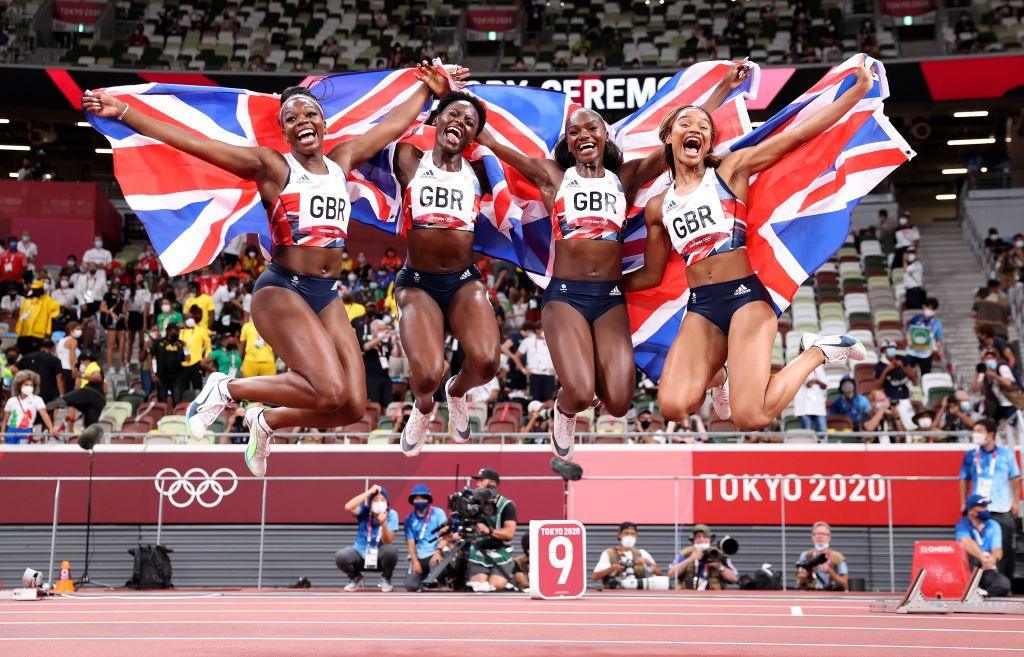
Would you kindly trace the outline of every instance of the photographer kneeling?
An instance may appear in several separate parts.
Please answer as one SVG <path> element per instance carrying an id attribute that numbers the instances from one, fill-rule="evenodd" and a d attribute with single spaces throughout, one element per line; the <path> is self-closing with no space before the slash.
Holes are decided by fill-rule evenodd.
<path id="1" fill-rule="evenodd" d="M 692 535 L 693 545 L 682 549 L 669 569 L 669 577 L 677 580 L 677 589 L 714 590 L 724 590 L 727 584 L 738 584 L 740 574 L 722 548 L 726 539 L 718 546 L 712 545 L 713 534 L 707 525 L 698 524 L 693 526 Z"/>
<path id="2" fill-rule="evenodd" d="M 345 587 L 345 591 L 355 591 L 361 589 L 364 579 L 363 570 L 379 570 L 381 574 L 380 588 L 385 593 L 393 590 L 391 579 L 398 560 L 398 550 L 392 543 L 399 525 L 397 512 L 389 507 L 389 502 L 386 489 L 376 484 L 365 492 L 357 495 L 346 503 L 345 508 L 358 519 L 358 527 L 354 546 L 339 550 L 335 556 L 337 567 L 347 574 L 352 581 Z"/>
<path id="3" fill-rule="evenodd" d="M 638 529 L 634 523 L 626 521 L 620 524 L 618 532 L 619 545 L 603 551 L 594 569 L 592 577 L 594 581 L 601 581 L 605 589 L 666 588 L 665 579 L 661 579 L 662 585 L 656 586 L 654 580 L 655 576 L 661 577 L 662 571 L 653 558 L 647 551 L 636 547 L 638 536 Z"/>
<path id="4" fill-rule="evenodd" d="M 812 537 L 813 547 L 803 552 L 796 565 L 796 585 L 799 590 L 808 590 L 847 591 L 849 586 L 848 565 L 844 556 L 838 551 L 830 547 L 831 529 L 827 522 L 819 521 L 812 526 Z"/>
<path id="5" fill-rule="evenodd" d="M 513 567 L 513 560 L 508 543 L 514 539 L 517 527 L 516 508 L 513 501 L 499 494 L 497 490 L 501 478 L 495 470 L 483 467 L 477 474 L 472 476 L 477 489 L 491 489 L 494 495 L 491 501 L 494 506 L 494 512 L 482 516 L 483 522 L 478 522 L 476 526 L 479 537 L 469 549 L 467 575 L 470 586 L 477 590 L 482 590 L 488 583 L 494 590 L 503 591 L 512 577 Z"/>

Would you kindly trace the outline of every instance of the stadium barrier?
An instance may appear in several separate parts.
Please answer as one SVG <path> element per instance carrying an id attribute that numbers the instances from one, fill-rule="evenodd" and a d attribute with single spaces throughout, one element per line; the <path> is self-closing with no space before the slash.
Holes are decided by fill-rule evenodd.
<path id="1" fill-rule="evenodd" d="M 172 505 L 182 508 L 182 493 L 189 500 L 187 506 L 197 501 L 201 507 L 212 508 L 244 482 L 259 485 L 259 541 L 256 589 L 263 589 L 264 548 L 270 483 L 296 482 L 308 486 L 315 483 L 342 482 L 360 484 L 365 491 L 372 482 L 452 482 L 451 476 L 426 475 L 324 476 L 269 476 L 261 479 L 249 476 L 238 476 L 228 468 L 209 473 L 205 471 L 167 474 L 163 471 L 151 477 L 129 476 L 0 476 L 0 484 L 29 483 L 54 483 L 47 582 L 52 582 L 57 536 L 59 528 L 62 491 L 71 483 L 100 485 L 151 482 L 157 508 L 155 542 L 160 545 L 166 510 L 165 497 Z M 786 570 L 797 553 L 791 554 L 786 535 L 786 527 L 793 524 L 788 511 L 791 498 L 789 492 L 796 488 L 832 489 L 838 483 L 843 489 L 842 497 L 856 503 L 855 495 L 863 496 L 865 501 L 884 502 L 888 544 L 889 591 L 896 591 L 894 536 L 894 485 L 921 487 L 942 483 L 952 487 L 959 479 L 954 476 L 914 475 L 873 475 L 869 477 L 823 477 L 819 475 L 794 475 L 774 476 L 737 474 L 724 477 L 717 475 L 585 475 L 580 483 L 591 485 L 625 484 L 631 487 L 641 482 L 671 483 L 673 509 L 681 509 L 684 494 L 705 487 L 709 489 L 724 480 L 730 481 L 737 490 L 757 487 L 780 491 L 777 500 L 781 563 Z M 503 489 L 511 484 L 535 486 L 540 483 L 564 485 L 566 493 L 565 517 L 573 517 L 569 491 L 571 484 L 553 475 L 526 476 L 510 475 L 501 477 Z M 673 522 L 675 554 L 681 549 L 681 522 Z M 470 477 L 460 477 L 456 484 L 471 485 Z M 846 488 L 851 480 L 859 492 L 849 493 Z M 788 590 L 787 578 L 783 576 L 783 590 Z M 709 518 L 694 518 L 693 522 L 707 521 Z"/>

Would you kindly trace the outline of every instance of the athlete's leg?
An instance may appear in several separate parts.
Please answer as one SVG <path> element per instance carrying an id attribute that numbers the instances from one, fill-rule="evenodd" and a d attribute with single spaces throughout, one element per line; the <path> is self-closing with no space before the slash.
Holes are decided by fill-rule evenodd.
<path id="1" fill-rule="evenodd" d="M 631 407 L 636 385 L 636 375 L 628 316 L 625 305 L 619 305 L 605 312 L 593 325 L 593 337 L 595 345 L 599 345 L 594 354 L 596 367 L 596 383 L 597 395 L 612 416 L 623 417 Z"/>
<path id="2" fill-rule="evenodd" d="M 771 374 L 771 352 L 777 332 L 777 320 L 774 310 L 766 303 L 758 301 L 743 306 L 733 315 L 728 340 L 728 348 L 731 373 L 731 404 L 734 422 L 741 430 L 758 430 L 769 424 L 787 406 L 807 377 L 814 369 L 826 361 L 822 349 L 808 349 L 776 374 Z"/>
<path id="3" fill-rule="evenodd" d="M 399 330 L 404 351 L 409 361 L 411 376 L 411 387 L 417 408 L 424 414 L 429 414 L 434 405 L 433 396 L 439 386 L 446 366 L 444 359 L 444 320 L 440 307 L 424 290 L 405 286 L 397 291 L 396 298 L 400 311 Z"/>
<path id="4" fill-rule="evenodd" d="M 705 317 L 694 312 L 687 312 L 681 326 L 670 348 L 659 383 L 658 400 L 662 414 L 667 420 L 683 421 L 694 407 L 702 405 L 708 386 L 721 383 L 722 368 L 727 356 L 727 338 L 718 327 Z"/>
<path id="5" fill-rule="evenodd" d="M 570 416 L 585 410 L 593 404 L 595 389 L 595 347 L 590 325 L 584 317 L 571 306 L 560 301 L 549 301 L 544 307 L 542 313 L 542 325 L 560 387 L 556 397 L 556 403 L 561 412 Z"/>
<path id="6" fill-rule="evenodd" d="M 228 391 L 233 399 L 256 401 L 283 407 L 302 408 L 324 412 L 338 412 L 346 406 L 353 391 L 346 387 L 346 375 L 333 340 L 326 327 L 301 296 L 284 288 L 269 286 L 256 291 L 252 299 L 252 319 L 259 334 L 289 367 L 289 371 L 278 375 L 236 379 L 228 382 Z"/>
<path id="7" fill-rule="evenodd" d="M 322 310 L 319 317 L 334 347 L 334 359 L 341 367 L 341 382 L 347 394 L 346 402 L 336 410 L 323 412 L 301 408 L 284 407 L 267 409 L 263 417 L 271 429 L 295 426 L 318 428 L 331 428 L 347 425 L 360 419 L 366 413 L 367 393 L 364 368 L 359 343 L 343 305 L 339 300 L 331 303 Z"/>
<path id="8" fill-rule="evenodd" d="M 451 299 L 446 314 L 454 336 L 459 340 L 466 355 L 462 368 L 449 387 L 450 394 L 454 397 L 462 397 L 470 389 L 487 383 L 493 379 L 498 370 L 500 362 L 499 333 L 494 311 L 488 299 L 485 286 L 480 281 L 474 281 L 461 287 Z"/>

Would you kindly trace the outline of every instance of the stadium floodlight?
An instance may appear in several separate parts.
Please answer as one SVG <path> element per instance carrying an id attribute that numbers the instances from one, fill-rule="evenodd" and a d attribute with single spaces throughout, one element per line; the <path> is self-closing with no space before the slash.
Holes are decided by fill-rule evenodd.
<path id="1" fill-rule="evenodd" d="M 0 150 L 5 151 L 30 151 L 32 147 L 24 145 L 18 145 L 0 144 Z"/>
<path id="2" fill-rule="evenodd" d="M 941 201 L 945 201 L 956 200 L 958 195 L 954 194 L 937 194 L 935 197 L 936 200 Z"/>
<path id="3" fill-rule="evenodd" d="M 995 137 L 988 137 L 986 138 L 956 139 L 948 140 L 947 146 L 958 146 L 981 145 L 991 144 L 995 143 Z"/>
<path id="4" fill-rule="evenodd" d="M 16 172 L 9 172 L 8 176 L 11 178 L 18 178 L 19 176 L 20 175 Z"/>
<path id="5" fill-rule="evenodd" d="M 113 153 L 113 149 L 109 148 L 96 148 L 95 151 L 96 154 L 111 154 Z"/>
<path id="6" fill-rule="evenodd" d="M 0 124 L 9 124 L 10 122 L 10 120 L 6 118 L 0 118 Z"/>
<path id="7" fill-rule="evenodd" d="M 76 122 L 76 126 L 79 127 L 83 127 L 87 128 L 92 126 L 91 125 L 88 121 L 78 121 L 80 122 Z"/>
<path id="8" fill-rule="evenodd" d="M 968 170 L 967 168 L 961 168 L 946 168 L 941 170 L 942 175 L 959 175 L 966 174 Z"/>
<path id="9" fill-rule="evenodd" d="M 954 118 L 974 118 L 987 117 L 990 113 L 986 110 L 979 110 L 975 111 L 958 111 L 953 114 Z"/>

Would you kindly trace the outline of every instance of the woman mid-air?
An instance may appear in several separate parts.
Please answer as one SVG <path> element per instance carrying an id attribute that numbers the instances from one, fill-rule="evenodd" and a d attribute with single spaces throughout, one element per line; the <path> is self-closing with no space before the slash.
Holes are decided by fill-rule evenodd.
<path id="1" fill-rule="evenodd" d="M 564 136 L 555 147 L 555 160 L 528 157 L 498 142 L 485 130 L 477 140 L 538 187 L 551 220 L 556 240 L 553 275 L 543 295 L 542 321 L 560 388 L 557 394 L 552 432 L 554 453 L 561 459 L 572 459 L 577 414 L 593 405 L 596 396 L 613 416 L 624 416 L 631 406 L 636 383 L 630 327 L 625 304 L 622 269 L 622 247 L 627 212 L 640 188 L 664 172 L 668 166 L 659 151 L 623 164 L 621 152 L 610 139 L 604 120 L 594 110 L 580 109 L 568 116 Z M 705 105 L 710 112 L 717 108 L 743 80 L 747 72 L 743 62 L 734 63 Z"/>
<path id="2" fill-rule="evenodd" d="M 366 412 L 366 388 L 360 347 L 337 291 L 341 268 L 341 251 L 347 239 L 351 205 L 345 182 L 347 173 L 397 139 L 412 125 L 432 94 L 442 95 L 450 89 L 443 75 L 421 63 L 418 73 L 422 82 L 415 92 L 366 133 L 342 142 L 324 154 L 323 142 L 327 127 L 322 106 L 307 88 L 291 87 L 282 94 L 278 119 L 290 150 L 286 155 L 268 147 L 244 147 L 198 136 L 182 128 L 154 119 L 106 92 L 86 92 L 82 100 L 84 108 L 95 115 L 120 120 L 139 133 L 256 183 L 270 222 L 273 250 L 271 264 L 256 281 L 250 309 L 257 332 L 287 364 L 289 371 L 278 375 L 236 379 L 214 372 L 186 413 L 190 435 L 200 437 L 231 401 L 245 400 L 270 404 L 276 408 L 252 407 L 245 412 L 250 437 L 244 459 L 255 476 L 265 475 L 270 444 L 275 429 L 298 426 L 328 428 L 352 423 Z"/>
<path id="3" fill-rule="evenodd" d="M 746 248 L 746 202 L 750 177 L 774 164 L 796 148 L 828 129 L 854 107 L 872 88 L 872 74 L 864 64 L 856 70 L 856 84 L 835 101 L 801 123 L 758 144 L 718 158 L 711 153 L 716 128 L 709 114 L 700 107 L 679 107 L 664 119 L 659 133 L 673 178 L 672 188 L 648 201 L 645 213 L 647 232 L 644 268 L 625 276 L 625 288 L 630 291 L 646 289 L 660 284 L 671 249 L 683 257 L 690 294 L 682 325 L 670 348 L 660 380 L 659 405 L 666 419 L 680 421 L 703 402 L 707 387 L 724 384 L 726 359 L 730 366 L 730 403 L 733 422 L 742 430 L 756 430 L 768 425 L 789 403 L 810 372 L 823 363 L 864 359 L 864 345 L 849 336 L 803 335 L 803 353 L 779 372 L 771 374 L 771 350 L 779 327 L 769 293 L 751 267 Z"/>

